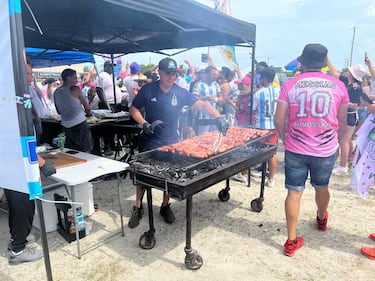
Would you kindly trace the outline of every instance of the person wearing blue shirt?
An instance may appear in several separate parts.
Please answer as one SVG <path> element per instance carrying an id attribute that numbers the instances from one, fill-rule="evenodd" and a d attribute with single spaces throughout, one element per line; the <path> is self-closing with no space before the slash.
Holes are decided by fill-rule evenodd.
<path id="1" fill-rule="evenodd" d="M 228 127 L 227 123 L 216 109 L 206 102 L 199 100 L 191 93 L 185 89 L 178 86 L 175 82 L 177 74 L 177 64 L 172 58 L 164 58 L 158 63 L 160 80 L 143 86 L 133 101 L 129 112 L 133 119 L 144 128 L 140 136 L 139 143 L 139 151 L 141 152 L 157 148 L 158 147 L 175 143 L 179 141 L 178 122 L 180 111 L 185 106 L 189 106 L 191 110 L 199 110 L 204 112 L 217 119 L 217 127 L 225 134 Z M 133 212 L 128 224 L 129 228 L 134 228 L 139 225 L 139 222 L 143 215 L 142 198 L 145 190 L 139 184 L 136 189 L 136 204 L 133 208 Z M 167 223 L 172 223 L 176 220 L 170 207 L 168 194 L 164 191 L 163 202 L 160 210 L 160 214 Z"/>

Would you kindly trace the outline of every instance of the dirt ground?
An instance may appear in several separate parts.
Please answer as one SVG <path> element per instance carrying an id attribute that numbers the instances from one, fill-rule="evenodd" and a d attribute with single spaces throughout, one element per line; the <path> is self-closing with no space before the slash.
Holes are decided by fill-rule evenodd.
<path id="1" fill-rule="evenodd" d="M 330 186 L 331 198 L 329 209 L 330 214 L 327 232 L 321 232 L 315 229 L 316 210 L 313 189 L 308 183 L 303 198 L 297 233 L 305 239 L 305 244 L 292 258 L 282 255 L 282 247 L 286 239 L 286 225 L 284 211 L 284 200 L 286 195 L 283 172 L 283 152 L 279 150 L 278 155 L 279 161 L 275 187 L 265 189 L 263 210 L 258 213 L 250 210 L 250 201 L 259 196 L 260 178 L 251 177 L 251 188 L 242 183 L 231 181 L 230 201 L 224 202 L 218 201 L 218 192 L 226 186 L 224 181 L 193 196 L 192 247 L 197 250 L 203 259 L 203 265 L 199 270 L 193 271 L 185 268 L 185 215 L 186 201 L 171 200 L 177 221 L 170 226 L 163 222 L 158 212 L 161 201 L 161 192 L 153 191 L 156 246 L 150 250 L 142 250 L 138 244 L 139 238 L 148 228 L 147 211 L 145 217 L 136 229 L 128 229 L 127 224 L 135 198 L 135 188 L 129 180 L 122 181 L 125 232 L 125 236 L 121 237 L 118 200 L 115 180 L 97 182 L 94 186 L 94 198 L 100 209 L 85 220 L 92 223 L 92 229 L 89 235 L 80 241 L 83 254 L 81 259 L 76 259 L 77 250 L 75 242 L 68 244 L 57 231 L 47 234 L 52 270 L 53 280 L 146 280 L 150 281 L 187 280 L 369 280 L 375 280 L 374 271 L 375 262 L 361 255 L 359 247 L 366 245 L 375 247 L 375 243 L 368 238 L 369 233 L 375 230 L 374 216 L 375 210 L 374 192 L 372 189 L 368 200 L 362 199 L 349 188 L 350 177 L 332 177 Z M 47 280 L 44 260 L 14 266 L 8 265 L 6 250 L 9 236 L 6 213 L 0 212 L 0 280 Z M 41 247 L 40 240 L 34 247 Z"/>

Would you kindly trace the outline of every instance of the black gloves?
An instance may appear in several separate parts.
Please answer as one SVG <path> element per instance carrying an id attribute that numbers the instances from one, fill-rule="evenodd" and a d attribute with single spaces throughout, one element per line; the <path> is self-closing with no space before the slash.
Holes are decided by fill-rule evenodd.
<path id="1" fill-rule="evenodd" d="M 48 161 L 46 161 L 44 165 L 40 167 L 40 170 L 42 174 L 46 177 L 51 176 L 51 175 L 56 173 L 56 170 L 53 163 Z"/>
<path id="2" fill-rule="evenodd" d="M 146 121 L 143 125 L 143 132 L 148 135 L 152 135 L 154 134 L 154 130 L 152 126 L 152 125 L 147 122 Z"/>
<path id="3" fill-rule="evenodd" d="M 86 110 L 85 111 L 85 116 L 87 117 L 91 117 L 92 115 L 92 113 L 90 109 Z"/>
<path id="4" fill-rule="evenodd" d="M 225 136 L 227 131 L 229 127 L 229 123 L 224 116 L 221 116 L 216 118 L 216 124 L 219 131 Z"/>
<path id="5" fill-rule="evenodd" d="M 160 134 L 156 133 L 155 129 L 156 130 L 160 133 L 159 131 L 162 130 L 162 131 L 164 130 L 162 126 L 159 125 L 163 124 L 163 121 L 159 120 L 156 120 L 151 124 L 146 121 L 143 125 L 143 132 L 148 135 L 153 135 L 155 134 L 160 136 Z"/>

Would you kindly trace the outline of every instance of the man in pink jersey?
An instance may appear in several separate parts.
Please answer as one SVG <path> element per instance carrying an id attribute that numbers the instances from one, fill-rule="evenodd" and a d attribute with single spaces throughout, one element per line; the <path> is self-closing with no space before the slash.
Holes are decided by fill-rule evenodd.
<path id="1" fill-rule="evenodd" d="M 323 44 L 306 44 L 298 60 L 301 65 L 302 73 L 284 84 L 278 102 L 274 120 L 276 128 L 285 147 L 285 185 L 288 191 L 285 203 L 285 210 L 288 234 L 288 238 L 284 245 L 283 253 L 288 256 L 293 256 L 296 250 L 303 245 L 303 238 L 297 235 L 296 231 L 302 195 L 309 172 L 310 174 L 310 183 L 315 189 L 315 200 L 317 207 L 316 225 L 318 230 L 325 231 L 327 227 L 328 215 L 327 209 L 330 198 L 328 187 L 330 177 L 336 158 L 336 151 L 338 147 L 338 142 L 346 125 L 346 113 L 349 100 L 347 91 L 344 84 L 339 80 L 321 72 L 321 68 L 326 66 L 327 49 Z"/>

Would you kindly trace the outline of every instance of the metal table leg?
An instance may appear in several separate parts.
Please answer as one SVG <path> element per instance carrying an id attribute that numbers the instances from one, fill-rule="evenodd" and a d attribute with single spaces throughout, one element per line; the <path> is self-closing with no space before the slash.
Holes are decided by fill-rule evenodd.
<path id="1" fill-rule="evenodd" d="M 251 185 L 251 167 L 249 167 L 247 171 L 247 187 L 249 187 L 250 189 Z"/>
<path id="2" fill-rule="evenodd" d="M 191 238 L 192 230 L 191 232 L 192 212 L 192 196 L 188 196 L 186 200 L 186 245 L 184 250 L 186 255 L 185 256 L 185 266 L 189 269 L 195 270 L 199 269 L 202 265 L 203 264 L 203 260 L 199 253 L 191 248 Z"/>
<path id="3" fill-rule="evenodd" d="M 119 200 L 120 213 L 121 225 L 121 230 L 123 238 L 125 234 L 124 230 L 123 215 L 123 209 L 121 199 L 122 198 L 121 193 L 121 189 L 120 184 L 121 182 L 120 173 L 116 173 L 117 179 L 118 194 Z"/>
<path id="4" fill-rule="evenodd" d="M 77 250 L 77 255 L 78 259 L 81 259 L 80 243 L 79 234 L 78 220 L 76 212 L 76 208 L 74 204 L 72 204 L 73 211 L 73 215 L 75 224 L 75 232 L 76 236 Z M 74 203 L 76 199 L 75 196 L 74 186 L 70 186 L 71 194 L 71 198 Z"/>

